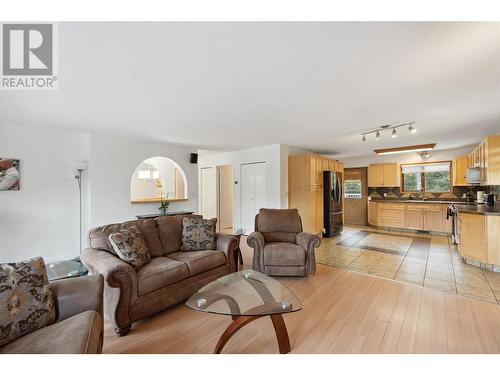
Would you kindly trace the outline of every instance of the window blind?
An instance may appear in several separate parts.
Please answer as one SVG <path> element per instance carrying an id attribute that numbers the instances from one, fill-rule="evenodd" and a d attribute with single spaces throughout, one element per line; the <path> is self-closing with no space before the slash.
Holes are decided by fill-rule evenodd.
<path id="1" fill-rule="evenodd" d="M 448 162 L 444 163 L 421 164 L 414 165 L 410 165 L 402 166 L 402 173 L 405 174 L 417 173 L 434 172 L 446 172 L 450 171 L 450 164 L 451 163 Z"/>

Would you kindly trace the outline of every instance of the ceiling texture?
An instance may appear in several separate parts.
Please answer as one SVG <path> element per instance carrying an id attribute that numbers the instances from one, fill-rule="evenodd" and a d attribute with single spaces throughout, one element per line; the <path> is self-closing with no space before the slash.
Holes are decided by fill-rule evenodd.
<path id="1" fill-rule="evenodd" d="M 500 131 L 500 23 L 372 22 L 260 23 L 58 23 L 58 40 L 59 89 L 52 91 L 0 91 L 0 124 L 27 125 L 101 132 L 137 138 L 182 144 L 204 149 L 233 150 L 275 143 L 292 145 L 316 152 L 344 157 L 370 155 L 373 149 L 436 142 L 436 149 L 447 149 L 478 143 L 484 135 Z M 413 136 L 402 127 L 397 138 L 391 138 L 387 131 L 378 142 L 372 134 L 363 144 L 360 133 L 384 124 L 396 124 L 414 121 L 418 130 Z"/>

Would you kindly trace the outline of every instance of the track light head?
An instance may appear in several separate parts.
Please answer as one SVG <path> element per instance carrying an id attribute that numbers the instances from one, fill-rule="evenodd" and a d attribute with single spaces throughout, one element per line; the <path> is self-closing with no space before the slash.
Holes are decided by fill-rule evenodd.
<path id="1" fill-rule="evenodd" d="M 395 127 L 392 131 L 392 135 L 391 136 L 392 138 L 396 138 L 397 137 L 397 133 Z"/>
<path id="2" fill-rule="evenodd" d="M 366 135 L 364 134 L 362 134 L 362 141 L 365 142 L 366 140 Z"/>
<path id="3" fill-rule="evenodd" d="M 376 137 L 376 140 L 380 140 L 380 136 L 381 138 L 380 133 L 378 130 L 376 133 L 375 139 Z"/>
<path id="4" fill-rule="evenodd" d="M 416 128 L 415 128 L 413 123 L 409 125 L 409 132 L 413 134 L 416 133 Z"/>

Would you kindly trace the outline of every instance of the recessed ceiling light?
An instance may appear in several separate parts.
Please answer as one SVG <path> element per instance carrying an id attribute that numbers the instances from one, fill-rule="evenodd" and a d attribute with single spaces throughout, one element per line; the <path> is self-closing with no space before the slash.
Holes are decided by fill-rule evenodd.
<path id="1" fill-rule="evenodd" d="M 393 148 L 381 149 L 377 149 L 373 151 L 378 155 L 383 155 L 394 154 L 412 152 L 432 151 L 436 144 L 434 143 L 432 144 L 428 144 L 409 146 Z"/>

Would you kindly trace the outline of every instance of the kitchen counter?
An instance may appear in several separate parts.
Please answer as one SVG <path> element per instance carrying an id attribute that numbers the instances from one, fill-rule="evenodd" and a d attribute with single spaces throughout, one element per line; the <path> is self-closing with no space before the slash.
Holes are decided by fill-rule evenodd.
<path id="1" fill-rule="evenodd" d="M 473 206 L 477 205 L 473 202 L 468 202 L 464 200 L 461 201 L 457 200 L 435 200 L 428 199 L 424 200 L 414 199 L 410 200 L 410 199 L 385 198 L 384 198 L 373 198 L 369 201 L 380 203 L 380 202 L 385 203 L 408 203 L 415 204 L 413 203 L 419 204 L 417 203 L 427 204 L 431 203 L 436 204 L 444 204 L 467 205 Z"/>
<path id="2" fill-rule="evenodd" d="M 456 207 L 458 212 L 461 213 L 467 213 L 485 215 L 493 215 L 500 216 L 500 205 L 490 206 L 480 204 L 476 205 L 464 204 L 457 204 Z"/>

